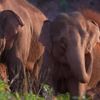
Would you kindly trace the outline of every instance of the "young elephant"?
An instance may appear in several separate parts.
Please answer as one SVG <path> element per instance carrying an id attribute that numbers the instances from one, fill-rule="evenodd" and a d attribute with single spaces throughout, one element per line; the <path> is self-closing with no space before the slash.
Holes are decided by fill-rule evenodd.
<path id="1" fill-rule="evenodd" d="M 63 93 L 70 92 L 71 96 L 76 96 L 75 98 L 77 98 L 77 96 L 84 96 L 85 94 L 87 84 L 90 80 L 92 71 L 93 63 L 93 48 L 94 48 L 96 43 L 99 42 L 100 31 L 98 26 L 96 22 L 90 20 L 86 20 L 79 12 L 74 12 L 67 15 L 68 14 L 61 14 L 56 17 L 53 21 L 45 21 L 43 28 L 42 33 L 39 40 L 44 45 L 45 49 L 42 67 L 41 68 L 40 78 L 41 82 L 46 83 L 47 83 L 53 87 L 56 94 L 57 93 Z"/>

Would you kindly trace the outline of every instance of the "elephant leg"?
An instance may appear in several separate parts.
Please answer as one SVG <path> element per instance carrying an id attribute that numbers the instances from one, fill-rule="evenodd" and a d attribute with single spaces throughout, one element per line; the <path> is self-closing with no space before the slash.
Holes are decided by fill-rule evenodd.
<path id="1" fill-rule="evenodd" d="M 66 83 L 67 85 L 67 83 L 65 78 L 63 78 L 56 80 L 55 78 L 54 82 L 54 86 L 55 94 L 64 93 L 66 93 L 67 89 Z"/>
<path id="2" fill-rule="evenodd" d="M 79 83 L 79 89 L 80 95 L 81 97 L 86 95 L 86 93 L 87 83 Z"/>
<path id="3" fill-rule="evenodd" d="M 79 98 L 84 98 L 86 88 L 86 84 L 80 84 L 79 81 L 78 81 L 75 79 L 70 79 L 69 81 L 68 79 L 67 87 L 70 94 L 72 100 L 79 100 Z"/>
<path id="4" fill-rule="evenodd" d="M 19 92 L 23 92 L 24 90 L 23 91 L 24 79 L 24 74 L 23 65 L 19 59 L 14 57 L 15 58 L 11 57 L 9 57 L 11 58 L 7 60 L 7 64 L 9 77 L 10 83 L 10 88 L 13 92 L 18 91 Z"/>
<path id="5" fill-rule="evenodd" d="M 24 76 L 24 74 L 23 67 L 21 65 L 9 64 L 9 67 L 12 67 L 10 68 L 8 68 L 9 75 L 10 83 L 10 87 L 13 92 L 18 91 L 19 92 L 23 92 Z"/>
<path id="6" fill-rule="evenodd" d="M 34 65 L 33 70 L 34 77 L 38 80 L 39 80 L 39 75 L 41 66 L 42 66 L 43 59 L 42 55 L 39 59 L 37 59 Z"/>
<path id="7" fill-rule="evenodd" d="M 27 60 L 26 67 L 26 74 L 28 86 L 28 90 L 29 92 L 33 91 L 34 93 L 38 93 L 39 89 L 40 81 L 39 72 L 40 74 L 40 68 L 42 64 L 42 60 L 43 60 L 41 56 L 40 58 L 35 61 L 30 61 L 32 62 L 28 61 Z M 32 69 L 27 69 L 30 68 Z"/>

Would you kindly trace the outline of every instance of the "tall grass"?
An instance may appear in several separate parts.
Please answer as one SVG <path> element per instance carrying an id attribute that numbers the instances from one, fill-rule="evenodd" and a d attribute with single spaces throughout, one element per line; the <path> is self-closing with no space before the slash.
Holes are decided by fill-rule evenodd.
<path id="1" fill-rule="evenodd" d="M 43 97 L 42 97 L 37 94 L 38 95 L 31 93 L 26 93 L 22 94 L 17 92 L 13 93 L 10 91 L 9 86 L 9 85 L 0 79 L 0 100 L 70 100 L 70 96 L 69 93 L 63 94 L 61 94 L 55 97 L 53 95 L 53 90 L 50 86 L 46 84 L 42 84 L 43 93 Z M 92 100 L 88 98 L 84 98 L 86 99 L 83 99 L 84 100 Z M 77 99 L 77 100 L 81 100 L 81 99 Z"/>
<path id="2" fill-rule="evenodd" d="M 9 88 L 9 85 L 0 79 L 0 100 L 70 100 L 69 97 L 68 93 L 67 95 L 60 95 L 54 99 L 53 98 L 53 92 L 52 87 L 51 89 L 48 85 L 44 84 L 42 86 L 44 87 L 42 87 L 44 91 L 44 97 L 40 97 L 39 95 L 36 95 L 32 93 L 26 93 L 28 94 L 24 93 L 26 94 L 21 94 L 17 92 L 16 93 L 12 93 Z"/>

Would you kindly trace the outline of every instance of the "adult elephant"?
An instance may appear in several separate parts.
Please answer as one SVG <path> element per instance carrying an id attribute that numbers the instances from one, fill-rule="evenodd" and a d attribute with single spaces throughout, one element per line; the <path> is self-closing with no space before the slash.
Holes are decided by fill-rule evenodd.
<path id="1" fill-rule="evenodd" d="M 100 69 L 99 64 L 100 66 L 100 60 L 99 62 L 100 58 L 100 44 L 96 44 L 96 45 L 93 51 L 94 57 L 93 67 L 94 65 L 93 70 L 93 71 L 92 75 L 91 80 L 89 83 L 89 87 L 88 88 L 89 90 L 96 87 L 96 85 L 98 82 L 99 80 L 100 82 L 100 72 L 99 74 Z M 79 9 L 81 13 L 85 16 L 86 19 L 90 19 L 96 21 L 98 24 L 100 28 L 100 12 L 89 8 L 86 8 L 82 7 L 84 8 Z"/>
<path id="2" fill-rule="evenodd" d="M 98 24 L 94 21 L 90 20 L 86 20 L 81 13 L 77 12 L 72 12 L 74 13 L 66 14 L 61 14 L 56 17 L 53 21 L 45 21 L 44 24 L 41 35 L 40 36 L 40 42 L 44 45 L 45 49 L 43 60 L 43 63 L 41 68 L 40 79 L 42 83 L 47 83 L 54 88 L 55 93 L 63 93 L 70 92 L 71 96 L 73 96 L 73 98 L 77 99 L 77 96 L 81 96 L 81 97 L 85 95 L 86 88 L 88 83 L 90 80 L 92 71 L 93 63 L 93 57 L 94 57 L 93 53 L 93 49 L 97 43 L 99 43 L 100 32 Z"/>
<path id="3" fill-rule="evenodd" d="M 0 0 L 0 32 L 1 30 L 0 39 L 0 46 L 1 62 L 6 63 L 7 67 L 8 67 L 8 71 L 10 82 L 10 86 L 12 91 L 19 91 L 21 92 L 34 89 L 34 92 L 37 88 L 36 87 L 38 83 L 37 84 L 39 69 L 39 65 L 41 61 L 41 57 L 43 53 L 44 48 L 43 47 L 38 41 L 38 38 L 40 34 L 41 28 L 43 24 L 44 20 L 46 20 L 46 18 L 42 12 L 30 4 L 25 0 L 23 0 L 23 4 L 21 3 L 22 1 L 18 0 L 10 0 L 10 3 L 9 0 Z M 27 77 L 25 71 L 27 69 L 29 73 L 28 78 L 29 80 L 29 76 L 31 79 L 30 85 L 28 88 L 26 76 Z M 24 85 L 25 88 L 23 88 L 23 83 Z M 24 71 L 24 76 L 23 74 Z M 35 84 L 34 82 L 35 80 Z"/>

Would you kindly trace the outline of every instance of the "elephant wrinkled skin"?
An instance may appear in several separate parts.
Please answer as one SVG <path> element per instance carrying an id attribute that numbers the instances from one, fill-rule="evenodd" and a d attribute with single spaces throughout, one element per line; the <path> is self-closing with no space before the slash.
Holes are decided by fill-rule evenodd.
<path id="1" fill-rule="evenodd" d="M 9 77 L 11 83 L 11 87 L 10 85 L 12 91 L 17 91 L 24 92 L 28 90 L 32 90 L 33 87 L 34 92 L 35 85 L 37 85 L 39 69 L 40 69 L 41 56 L 42 56 L 44 49 L 42 45 L 38 42 L 38 38 L 40 34 L 41 29 L 44 21 L 45 20 L 47 19 L 42 12 L 35 7 L 30 4 L 25 0 L 0 0 L 0 40 L 0 46 L 1 62 L 5 63 L 7 65 Z M 27 76 L 28 74 L 31 79 L 29 80 L 32 81 L 31 84 L 28 89 Z M 26 74 L 26 68 L 28 71 L 27 75 Z M 32 82 L 35 81 L 36 81 L 36 83 Z M 24 84 L 24 89 L 23 87 Z M 29 74 L 30 72 L 30 76 Z"/>
<path id="2" fill-rule="evenodd" d="M 66 14 L 64 13 L 57 16 L 53 21 L 48 21 L 50 20 L 45 21 L 43 27 L 42 32 L 40 36 L 39 40 L 45 48 L 44 56 L 43 58 L 43 62 L 40 73 L 40 77 L 41 83 L 47 83 L 51 86 L 52 86 L 56 94 L 57 93 L 62 93 L 71 92 L 69 93 L 73 96 L 81 96 L 81 97 L 85 95 L 87 84 L 90 80 L 92 72 L 93 62 L 93 48 L 95 47 L 96 43 L 99 43 L 100 32 L 98 24 L 95 21 L 91 20 L 86 20 L 81 13 L 77 12 L 71 12 L 73 13 Z"/>

